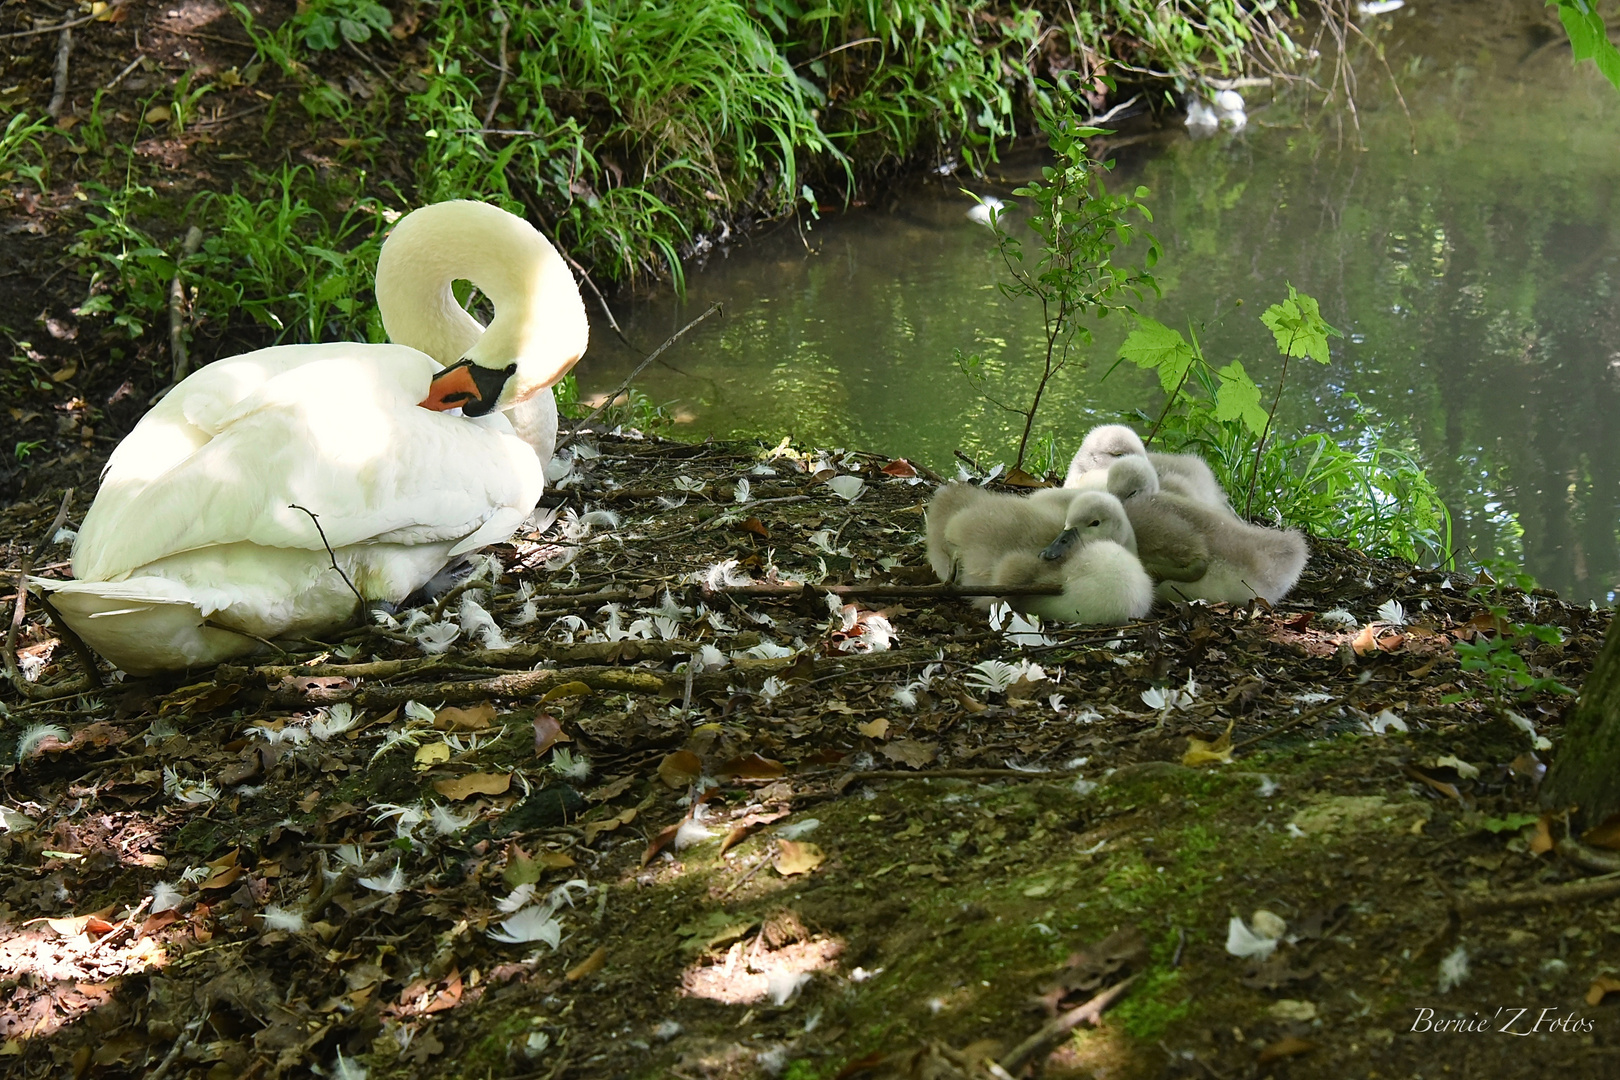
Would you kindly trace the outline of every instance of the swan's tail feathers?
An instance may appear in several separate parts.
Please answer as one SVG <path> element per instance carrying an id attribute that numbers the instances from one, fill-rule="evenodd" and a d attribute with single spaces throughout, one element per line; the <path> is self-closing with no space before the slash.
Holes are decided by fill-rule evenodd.
<path id="1" fill-rule="evenodd" d="M 96 652 L 120 669 L 135 675 L 207 665 L 248 654 L 262 647 L 258 639 L 208 624 L 205 615 L 183 584 L 163 578 L 142 577 L 116 582 L 62 581 L 33 578 L 30 583 L 52 593 L 52 604 L 62 619 Z"/>

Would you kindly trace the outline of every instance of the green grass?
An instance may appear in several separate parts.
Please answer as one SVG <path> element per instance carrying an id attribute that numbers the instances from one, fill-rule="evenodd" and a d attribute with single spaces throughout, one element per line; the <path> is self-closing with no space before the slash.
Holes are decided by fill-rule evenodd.
<path id="1" fill-rule="evenodd" d="M 49 118 L 30 120 L 27 112 L 21 111 L 12 116 L 0 134 L 0 177 L 21 176 L 32 181 L 42 193 L 48 189 L 47 158 L 43 143 L 44 136 L 54 130 Z"/>

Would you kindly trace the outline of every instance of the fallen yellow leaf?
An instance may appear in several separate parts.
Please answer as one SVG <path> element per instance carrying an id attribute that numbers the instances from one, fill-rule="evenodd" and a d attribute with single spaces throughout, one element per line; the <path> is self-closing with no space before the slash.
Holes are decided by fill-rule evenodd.
<path id="1" fill-rule="evenodd" d="M 436 781 L 433 786 L 436 791 L 452 800 L 463 800 L 474 794 L 495 795 L 503 794 L 509 789 L 511 782 L 511 773 L 473 773 L 461 777 Z"/>
<path id="2" fill-rule="evenodd" d="M 452 754 L 450 748 L 444 741 L 419 746 L 414 755 L 414 760 L 418 770 L 423 770 L 437 764 L 447 762 Z"/>
<path id="3" fill-rule="evenodd" d="M 606 947 L 598 947 L 584 960 L 566 973 L 565 978 L 568 982 L 576 982 L 588 975 L 598 971 L 604 966 L 607 953 Z"/>
<path id="4" fill-rule="evenodd" d="M 857 730 L 863 735 L 869 738 L 880 739 L 885 737 L 890 726 L 888 720 L 881 717 L 868 722 L 856 724 Z"/>
<path id="5" fill-rule="evenodd" d="M 434 727 L 439 730 L 481 730 L 490 727 L 496 716 L 495 707 L 488 702 L 469 709 L 454 707 L 445 707 L 438 710 L 434 718 Z"/>
<path id="6" fill-rule="evenodd" d="M 590 695 L 593 689 L 587 684 L 580 681 L 572 681 L 552 688 L 541 699 L 542 704 L 569 697 L 581 697 Z"/>
<path id="7" fill-rule="evenodd" d="M 778 851 L 773 861 L 774 868 L 785 877 L 812 872 L 825 861 L 826 855 L 819 846 L 813 843 L 782 840 L 778 842 Z"/>
<path id="8" fill-rule="evenodd" d="M 1230 720 L 1224 733 L 1212 743 L 1195 737 L 1189 737 L 1189 750 L 1183 755 L 1182 764 L 1191 767 L 1212 763 L 1231 764 L 1233 750 L 1231 737 L 1235 720 Z"/>
<path id="9" fill-rule="evenodd" d="M 1593 980 L 1585 997 L 1587 1004 L 1594 1007 L 1600 1005 L 1607 994 L 1611 993 L 1620 992 L 1620 978 L 1608 975 L 1601 975 Z"/>

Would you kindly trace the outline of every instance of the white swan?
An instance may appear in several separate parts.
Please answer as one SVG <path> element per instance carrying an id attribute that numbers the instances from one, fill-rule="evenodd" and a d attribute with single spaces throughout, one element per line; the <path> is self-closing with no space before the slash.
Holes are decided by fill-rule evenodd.
<path id="1" fill-rule="evenodd" d="M 966 483 L 951 483 L 942 487 L 929 505 L 927 516 L 927 551 L 930 564 L 941 581 L 975 586 L 988 584 L 995 565 L 1006 552 L 1019 549 L 1037 552 L 1051 542 L 1063 529 L 1069 500 L 1043 501 L 1006 493 L 990 492 Z"/>
<path id="2" fill-rule="evenodd" d="M 1143 457 L 1151 463 L 1164 490 L 1203 502 L 1236 518 L 1224 493 L 1208 464 L 1196 454 L 1149 453 L 1135 431 L 1123 424 L 1099 425 L 1088 432 L 1070 464 L 1064 483 L 1065 488 L 1109 490 L 1109 466 L 1128 456 Z"/>
<path id="3" fill-rule="evenodd" d="M 487 204 L 455 200 L 418 209 L 398 222 L 380 254 L 375 294 L 392 344 L 345 343 L 280 346 L 214 362 L 179 383 L 115 450 L 73 547 L 73 582 L 39 581 L 66 622 L 109 661 L 135 675 L 214 662 L 255 651 L 263 639 L 323 633 L 354 618 L 358 602 L 344 575 L 366 601 L 400 602 L 453 557 L 509 536 L 535 508 L 556 437 L 556 406 L 549 390 L 585 351 L 589 325 L 572 275 L 554 248 L 524 220 Z M 471 280 L 494 303 L 494 320 L 485 330 L 457 304 L 450 286 L 455 279 Z M 328 543 L 343 574 L 334 573 Z"/>
<path id="4" fill-rule="evenodd" d="M 1016 610 L 1059 621 L 1096 624 L 1117 624 L 1142 618 L 1150 611 L 1154 598 L 1154 584 L 1136 556 L 1137 541 L 1121 500 L 1106 492 L 1088 491 L 1073 495 L 1062 530 L 1044 551 L 1014 550 L 998 559 L 988 583 L 994 586 L 1025 587 L 1043 585 L 1062 586 L 1062 593 L 1055 596 L 1008 597 L 1008 603 Z"/>
<path id="5" fill-rule="evenodd" d="M 1144 491 L 1123 503 L 1136 538 L 1141 564 L 1159 583 L 1157 591 L 1159 598 L 1241 603 L 1258 596 L 1275 603 L 1292 589 L 1308 560 L 1308 549 L 1302 534 L 1292 529 L 1280 530 L 1253 525 L 1199 501 L 1166 491 Z M 1112 472 L 1139 468 L 1131 458 L 1114 465 Z"/>

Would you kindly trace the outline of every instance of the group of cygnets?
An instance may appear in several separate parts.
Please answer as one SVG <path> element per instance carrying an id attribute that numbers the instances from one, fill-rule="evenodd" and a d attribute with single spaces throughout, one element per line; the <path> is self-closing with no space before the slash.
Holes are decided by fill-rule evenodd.
<path id="1" fill-rule="evenodd" d="M 987 491 L 967 483 L 947 483 L 929 504 L 926 547 L 931 566 L 942 581 L 981 588 L 1062 587 L 1061 595 L 1008 595 L 1012 609 L 1057 621 L 1114 624 L 1143 618 L 1157 599 L 1244 603 L 1258 596 L 1275 603 L 1296 584 L 1308 558 L 1307 544 L 1298 530 L 1265 528 L 1239 519 L 1207 463 L 1195 454 L 1149 453 L 1137 433 L 1121 424 L 1092 428 L 1072 460 L 1063 487 L 1039 489 L 1027 496 Z"/>

